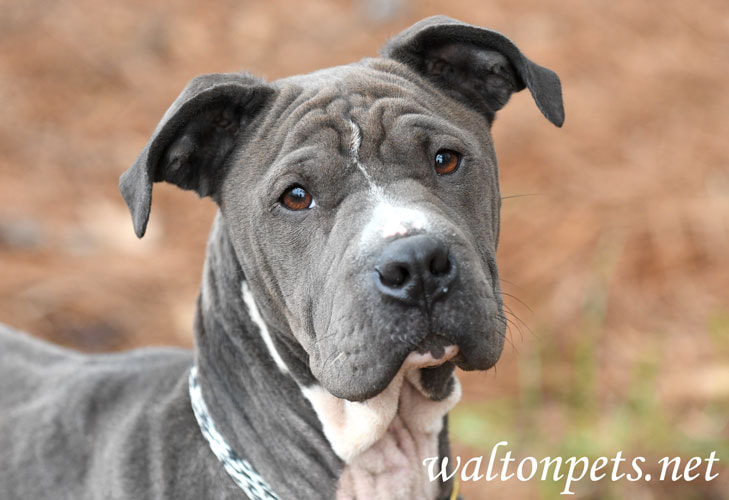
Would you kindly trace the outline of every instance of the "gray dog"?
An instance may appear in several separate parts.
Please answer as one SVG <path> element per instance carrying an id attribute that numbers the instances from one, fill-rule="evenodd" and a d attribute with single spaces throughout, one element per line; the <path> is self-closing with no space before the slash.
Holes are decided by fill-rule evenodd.
<path id="1" fill-rule="evenodd" d="M 196 350 L 152 349 L 97 356 L 83 355 L 46 344 L 8 329 L 0 329 L 0 499 L 71 499 L 455 499 L 453 481 L 430 480 L 425 462 L 438 466 L 449 453 L 446 415 L 461 396 L 454 369 L 485 370 L 495 365 L 503 346 L 505 326 L 495 260 L 499 228 L 500 192 L 490 125 L 513 92 L 528 88 L 542 113 L 559 127 L 564 117 L 559 77 L 529 60 L 501 34 L 439 16 L 421 21 L 389 41 L 381 57 L 268 83 L 244 74 L 214 74 L 194 78 L 168 110 L 136 162 L 121 176 L 120 189 L 132 215 L 136 235 L 143 237 L 149 216 L 154 182 L 165 181 L 212 198 L 220 208 L 210 235 L 194 327 Z"/>

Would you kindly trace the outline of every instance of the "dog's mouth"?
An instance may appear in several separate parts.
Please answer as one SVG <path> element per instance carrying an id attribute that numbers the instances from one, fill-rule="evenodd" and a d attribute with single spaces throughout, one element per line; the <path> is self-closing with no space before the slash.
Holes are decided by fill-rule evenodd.
<path id="1" fill-rule="evenodd" d="M 404 369 L 414 369 L 438 367 L 456 358 L 459 353 L 459 347 L 455 345 L 451 344 L 449 345 L 426 349 L 424 353 L 419 350 L 411 352 L 406 358 L 403 363 Z"/>
<path id="2" fill-rule="evenodd" d="M 386 389 L 401 369 L 416 372 L 411 378 L 417 378 L 424 390 L 423 394 L 436 401 L 447 397 L 454 384 L 453 375 L 456 367 L 465 370 L 486 370 L 492 367 L 498 358 L 502 347 L 497 305 L 495 300 L 479 300 L 483 297 L 490 297 L 488 290 L 468 294 L 462 286 L 454 290 L 452 300 L 436 302 L 434 310 L 427 314 L 419 308 L 397 307 L 389 302 L 349 300 L 336 309 L 336 315 L 321 314 L 321 334 L 316 334 L 316 346 L 312 349 L 309 366 L 314 377 L 334 396 L 351 401 L 364 401 L 375 397 Z M 357 305 L 362 311 L 353 309 Z"/>
<path id="3" fill-rule="evenodd" d="M 453 374 L 455 367 L 455 360 L 459 357 L 460 348 L 443 337 L 438 335 L 430 334 L 420 343 L 418 347 L 405 358 L 402 367 L 406 374 L 406 378 L 426 397 L 436 402 L 448 397 L 453 388 Z"/>

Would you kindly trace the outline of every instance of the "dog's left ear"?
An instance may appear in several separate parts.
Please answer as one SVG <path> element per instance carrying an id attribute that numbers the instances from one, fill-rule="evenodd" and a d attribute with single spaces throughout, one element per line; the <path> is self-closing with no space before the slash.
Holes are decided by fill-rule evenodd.
<path id="1" fill-rule="evenodd" d="M 136 235 L 141 238 L 145 232 L 151 207 L 153 182 L 167 181 L 187 190 L 195 190 L 200 197 L 209 196 L 215 197 L 219 186 L 226 173 L 227 161 L 229 155 L 274 90 L 263 82 L 248 75 L 232 73 L 204 75 L 194 78 L 166 112 L 147 144 L 133 165 L 121 175 L 119 183 L 120 191 L 130 210 Z"/>
<path id="2" fill-rule="evenodd" d="M 465 23 L 443 16 L 436 16 L 422 20 L 391 39 L 382 50 L 382 55 L 402 62 L 429 79 L 451 96 L 485 113 L 491 123 L 496 112 L 504 106 L 512 93 L 528 87 L 538 107 L 547 119 L 559 127 L 565 121 L 560 80 L 554 72 L 531 61 L 507 38 L 499 33 Z"/>

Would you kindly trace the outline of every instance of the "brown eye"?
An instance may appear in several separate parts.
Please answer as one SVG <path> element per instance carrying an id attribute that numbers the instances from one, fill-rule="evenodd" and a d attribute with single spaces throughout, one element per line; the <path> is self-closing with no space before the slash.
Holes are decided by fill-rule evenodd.
<path id="1" fill-rule="evenodd" d="M 315 203 L 311 194 L 307 192 L 304 188 L 298 185 L 293 185 L 286 190 L 282 195 L 280 199 L 281 204 L 287 208 L 287 209 L 296 211 L 308 209 L 314 207 Z"/>
<path id="2" fill-rule="evenodd" d="M 456 171 L 460 165 L 461 159 L 461 154 L 452 150 L 442 149 L 436 153 L 434 161 L 434 169 L 438 175 L 447 175 Z"/>

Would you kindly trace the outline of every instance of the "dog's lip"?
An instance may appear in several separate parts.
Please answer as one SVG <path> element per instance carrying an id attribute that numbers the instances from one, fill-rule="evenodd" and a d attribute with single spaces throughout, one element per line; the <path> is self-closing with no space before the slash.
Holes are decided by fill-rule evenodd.
<path id="1" fill-rule="evenodd" d="M 439 366 L 455 358 L 459 353 L 459 347 L 455 345 L 448 345 L 443 348 L 443 354 L 439 357 L 435 357 L 432 351 L 428 351 L 424 353 L 412 352 L 408 355 L 403 363 L 405 369 L 421 368 Z"/>

